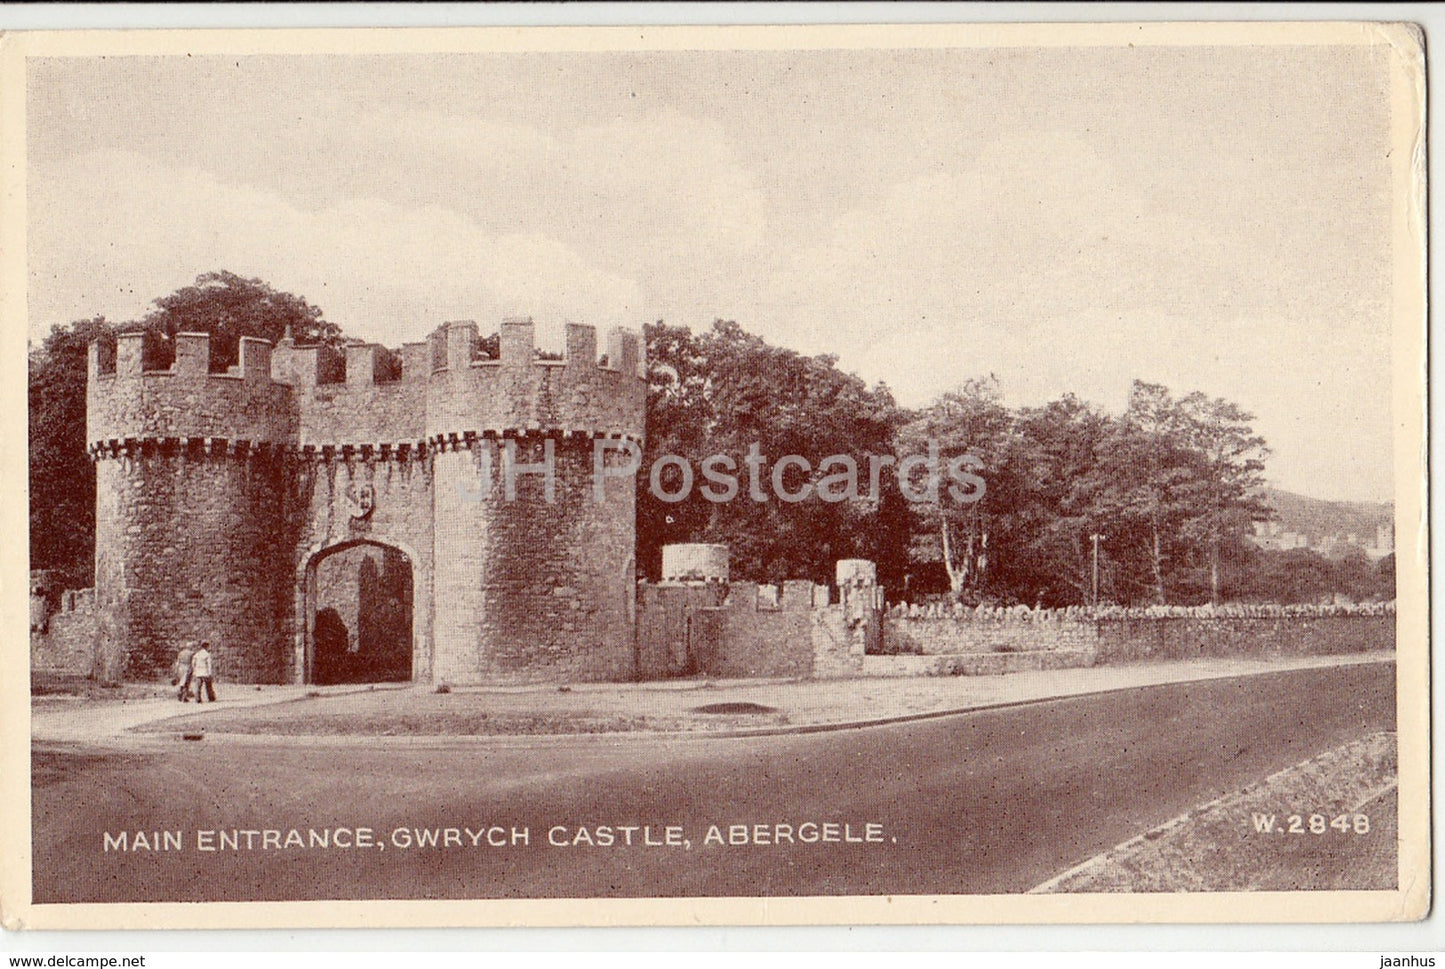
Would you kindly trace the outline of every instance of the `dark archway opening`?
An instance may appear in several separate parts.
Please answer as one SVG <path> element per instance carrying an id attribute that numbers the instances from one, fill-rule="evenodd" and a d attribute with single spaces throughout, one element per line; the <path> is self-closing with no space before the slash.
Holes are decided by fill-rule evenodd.
<path id="1" fill-rule="evenodd" d="M 309 681 L 316 684 L 404 682 L 412 679 L 414 587 L 413 565 L 407 555 L 394 547 L 364 541 L 321 552 L 314 561 L 308 577 Z"/>

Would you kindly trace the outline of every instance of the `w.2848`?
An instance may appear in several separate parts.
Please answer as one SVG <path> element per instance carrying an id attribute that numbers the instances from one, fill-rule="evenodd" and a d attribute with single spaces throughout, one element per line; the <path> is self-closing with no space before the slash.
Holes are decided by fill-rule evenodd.
<path id="1" fill-rule="evenodd" d="M 1320 813 L 1305 815 L 1293 814 L 1286 817 L 1283 826 L 1279 826 L 1277 815 L 1256 813 L 1252 817 L 1256 833 L 1324 834 L 1332 830 L 1342 833 L 1367 834 L 1370 829 L 1369 816 L 1364 814 L 1340 814 L 1332 818 Z"/>

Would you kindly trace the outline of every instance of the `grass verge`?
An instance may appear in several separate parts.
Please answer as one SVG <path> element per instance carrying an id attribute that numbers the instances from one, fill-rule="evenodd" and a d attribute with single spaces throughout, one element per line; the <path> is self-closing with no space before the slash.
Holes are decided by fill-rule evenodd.
<path id="1" fill-rule="evenodd" d="M 136 730 L 149 733 L 199 731 L 214 734 L 258 734 L 292 736 L 513 736 L 552 734 L 569 735 L 638 732 L 714 731 L 786 724 L 787 716 L 780 713 L 723 715 L 631 715 L 582 710 L 571 711 L 504 712 L 475 709 L 466 696 L 451 695 L 459 702 L 416 711 L 348 712 L 304 710 L 303 701 L 248 710 L 229 710 L 210 715 L 185 715 L 145 724 Z"/>
<path id="2" fill-rule="evenodd" d="M 1034 892 L 1140 892 L 1390 890 L 1398 886 L 1396 734 L 1378 733 L 1330 751 L 1275 774 L 1257 784 L 1213 801 L 1099 856 L 1037 888 Z"/>

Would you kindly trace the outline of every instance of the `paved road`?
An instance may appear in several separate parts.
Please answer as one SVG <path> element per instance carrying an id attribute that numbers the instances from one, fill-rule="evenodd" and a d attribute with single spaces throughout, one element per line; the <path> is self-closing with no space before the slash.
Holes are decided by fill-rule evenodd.
<path id="1" fill-rule="evenodd" d="M 842 732 L 740 739 L 584 738 L 535 746 L 473 740 L 436 748 L 235 744 L 216 737 L 163 754 L 86 752 L 41 746 L 34 751 L 35 893 L 36 902 L 592 896 L 997 893 L 1022 891 L 1207 799 L 1365 734 L 1394 728 L 1394 664 L 1373 664 L 1168 685 Z M 385 847 L 264 847 L 264 834 L 253 835 L 251 850 L 197 851 L 198 830 L 292 830 L 352 843 L 364 827 Z M 408 848 L 393 840 L 393 831 L 460 828 L 461 846 Z M 766 825 L 767 841 L 791 832 L 794 844 L 706 844 L 713 824 L 727 841 L 733 825 Z M 137 831 L 164 845 L 164 831 L 180 832 L 182 850 L 133 850 Z M 594 842 L 604 840 L 597 827 L 613 825 L 614 846 L 569 844 L 584 825 Z M 103 851 L 105 833 L 127 833 L 129 851 Z M 487 846 L 487 839 L 510 841 L 512 829 L 527 829 L 527 845 Z M 651 826 L 622 845 L 624 825 Z M 687 846 L 641 844 L 668 840 L 668 825 Z"/>

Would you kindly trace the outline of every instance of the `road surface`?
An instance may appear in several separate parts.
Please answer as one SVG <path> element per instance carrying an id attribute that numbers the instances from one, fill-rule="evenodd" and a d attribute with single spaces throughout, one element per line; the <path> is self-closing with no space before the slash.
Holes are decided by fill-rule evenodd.
<path id="1" fill-rule="evenodd" d="M 1360 736 L 1394 728 L 1394 664 L 1369 664 L 1170 685 L 1071 698 L 894 725 L 813 734 L 732 739 L 624 736 L 545 740 L 536 744 L 470 738 L 431 747 L 373 744 L 327 746 L 293 738 L 258 745 L 213 737 L 158 754 L 36 747 L 33 774 L 35 901 L 209 901 L 314 899 L 1018 893 L 1199 803 Z"/>

